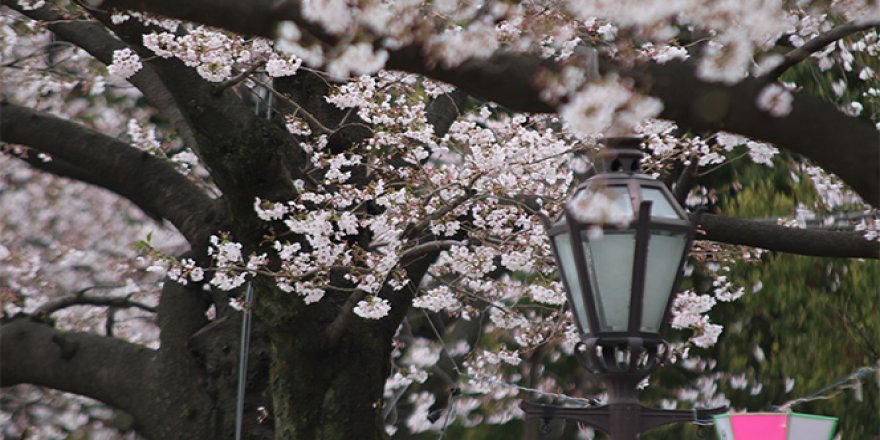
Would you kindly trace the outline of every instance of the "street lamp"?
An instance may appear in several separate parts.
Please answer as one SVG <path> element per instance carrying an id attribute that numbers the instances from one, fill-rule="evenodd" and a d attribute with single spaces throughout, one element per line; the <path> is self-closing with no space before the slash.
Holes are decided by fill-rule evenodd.
<path id="1" fill-rule="evenodd" d="M 575 353 L 581 364 L 600 378 L 607 388 L 608 402 L 602 406 L 587 408 L 559 407 L 522 402 L 521 407 L 527 418 L 551 419 L 556 417 L 585 423 L 609 434 L 613 440 L 634 440 L 641 432 L 669 423 L 700 420 L 711 421 L 711 416 L 724 412 L 725 408 L 689 411 L 652 409 L 639 404 L 636 386 L 665 358 L 667 347 L 659 332 L 669 316 L 672 300 L 695 228 L 682 208 L 665 185 L 639 172 L 642 153 L 635 148 L 641 141 L 637 138 L 614 138 L 604 140 L 606 148 L 596 162 L 597 173 L 579 185 L 558 220 L 548 226 L 551 243 L 575 320 L 582 336 Z"/>

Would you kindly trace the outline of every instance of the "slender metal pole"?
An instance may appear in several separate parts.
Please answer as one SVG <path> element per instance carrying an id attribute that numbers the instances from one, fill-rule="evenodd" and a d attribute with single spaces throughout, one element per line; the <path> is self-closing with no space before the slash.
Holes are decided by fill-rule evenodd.
<path id="1" fill-rule="evenodd" d="M 251 311 L 249 307 L 253 300 L 253 291 L 252 284 L 250 281 L 247 286 L 246 301 L 247 305 L 243 311 L 241 333 L 239 366 L 238 383 L 238 391 L 236 409 L 235 440 L 241 440 L 242 435 L 244 404 L 246 387 L 247 361 L 251 328 Z"/>

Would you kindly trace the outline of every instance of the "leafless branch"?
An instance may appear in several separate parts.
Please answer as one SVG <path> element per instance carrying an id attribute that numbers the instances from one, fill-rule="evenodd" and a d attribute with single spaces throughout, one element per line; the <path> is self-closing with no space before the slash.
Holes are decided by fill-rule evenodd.
<path id="1" fill-rule="evenodd" d="M 690 191 L 693 187 L 697 180 L 698 161 L 692 160 L 690 164 L 684 167 L 679 176 L 673 189 L 677 201 L 683 205 Z"/>
<path id="2" fill-rule="evenodd" d="M 858 232 L 831 231 L 793 228 L 754 221 L 709 214 L 702 214 L 700 226 L 705 232 L 704 236 L 697 238 L 726 243 L 756 247 L 774 251 L 812 256 L 880 259 L 880 244 L 867 240 Z"/>
<path id="3" fill-rule="evenodd" d="M 150 371 L 155 367 L 153 356 L 154 351 L 119 339 L 79 332 L 62 332 L 46 324 L 27 316 L 21 316 L 0 324 L 0 377 L 0 386 L 9 386 L 21 383 L 36 384 L 95 398 L 113 406 L 131 412 L 137 412 L 139 404 L 138 393 L 142 391 L 142 382 L 131 378 L 147 378 Z"/>
<path id="4" fill-rule="evenodd" d="M 431 241 L 414 246 L 406 250 L 400 257 L 401 261 L 407 261 L 411 259 L 420 257 L 426 254 L 437 251 L 446 250 L 454 246 L 459 246 L 464 245 L 464 242 L 455 240 L 439 240 L 437 241 Z"/>
<path id="5" fill-rule="evenodd" d="M 326 332 L 328 343 L 332 346 L 337 344 L 345 332 L 354 314 L 354 308 L 359 301 L 365 296 L 365 292 L 361 290 L 356 290 L 350 294 L 337 316 L 327 327 Z"/>
<path id="6" fill-rule="evenodd" d="M 221 83 L 216 86 L 216 93 L 218 93 L 225 89 L 233 86 L 239 83 L 244 80 L 250 75 L 256 71 L 265 64 L 263 62 L 259 62 L 252 65 L 247 69 L 241 72 L 229 79 Z"/>
<path id="7" fill-rule="evenodd" d="M 55 312 L 72 306 L 87 305 L 103 307 L 120 308 L 137 308 L 152 313 L 157 313 L 157 308 L 140 302 L 131 300 L 127 297 L 105 297 L 86 295 L 87 291 L 100 288 L 115 288 L 119 286 L 93 286 L 82 290 L 74 294 L 50 301 L 39 307 L 33 314 L 47 316 Z"/>
<path id="8" fill-rule="evenodd" d="M 6 102 L 0 102 L 0 140 L 30 147 L 62 160 L 66 171 L 63 175 L 81 178 L 87 182 L 104 187 L 130 200 L 151 215 L 167 219 L 193 244 L 201 242 L 211 231 L 207 231 L 204 217 L 213 212 L 215 204 L 209 197 L 166 161 L 81 125 L 44 113 Z"/>

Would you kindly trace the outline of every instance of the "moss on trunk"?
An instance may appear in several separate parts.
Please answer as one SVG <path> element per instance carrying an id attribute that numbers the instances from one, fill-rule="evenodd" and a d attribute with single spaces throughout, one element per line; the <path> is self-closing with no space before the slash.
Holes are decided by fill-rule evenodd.
<path id="1" fill-rule="evenodd" d="M 337 440 L 354 439 L 373 440 L 386 439 L 382 414 L 382 394 L 389 367 L 390 341 L 384 341 L 376 335 L 347 336 L 336 347 L 328 348 L 316 337 L 308 341 L 294 337 L 288 332 L 272 333 L 273 358 L 270 377 L 276 440 Z"/>

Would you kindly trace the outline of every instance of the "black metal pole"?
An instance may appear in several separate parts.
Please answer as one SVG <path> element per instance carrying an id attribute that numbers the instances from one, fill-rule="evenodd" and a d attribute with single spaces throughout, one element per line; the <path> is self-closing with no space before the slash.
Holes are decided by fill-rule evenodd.
<path id="1" fill-rule="evenodd" d="M 637 385 L 645 376 L 638 374 L 605 374 L 602 378 L 606 385 L 608 397 L 607 405 L 609 410 L 609 428 L 608 433 L 612 440 L 636 440 L 641 430 L 640 416 L 641 408 L 637 395 Z"/>

